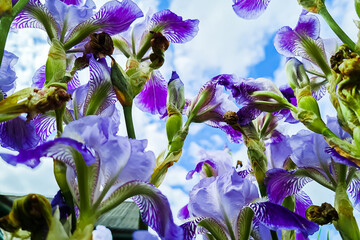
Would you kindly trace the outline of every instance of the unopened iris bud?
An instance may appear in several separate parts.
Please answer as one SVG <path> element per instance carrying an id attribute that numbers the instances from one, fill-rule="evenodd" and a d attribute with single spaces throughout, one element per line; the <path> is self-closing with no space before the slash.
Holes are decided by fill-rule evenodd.
<path id="1" fill-rule="evenodd" d="M 323 225 L 331 223 L 338 220 L 338 214 L 336 210 L 331 204 L 327 203 L 324 203 L 320 206 L 312 205 L 308 207 L 305 213 L 305 215 L 307 219 L 320 225 Z"/>
<path id="2" fill-rule="evenodd" d="M 46 231 L 51 224 L 52 218 L 52 210 L 50 202 L 43 196 L 38 194 L 30 194 L 14 201 L 11 212 L 6 216 L 0 218 L 0 227 L 7 231 L 12 232 L 16 231 L 20 228 L 24 230 L 39 234 L 39 232 L 43 232 L 45 230 L 45 238 L 46 234 Z"/>
<path id="3" fill-rule="evenodd" d="M 306 73 L 305 69 L 303 65 L 298 59 L 294 58 L 290 58 L 287 62 L 285 67 L 286 69 L 286 74 L 290 87 L 293 89 L 301 88 L 309 85 L 310 81 Z"/>
<path id="4" fill-rule="evenodd" d="M 122 69 L 116 62 L 113 58 L 111 65 L 111 81 L 117 98 L 122 105 L 123 106 L 132 106 L 133 96 L 133 92 L 127 75 Z"/>
<path id="5" fill-rule="evenodd" d="M 299 5 L 300 5 L 305 9 L 310 12 L 314 13 L 318 13 L 324 6 L 325 8 L 324 1 L 325 0 L 298 0 Z"/>
<path id="6" fill-rule="evenodd" d="M 10 0 L 0 0 L 0 17 L 4 16 L 8 16 L 11 15 L 12 5 L 12 1 Z"/>
<path id="7" fill-rule="evenodd" d="M 52 42 L 52 46 L 51 46 L 48 54 L 48 58 L 46 63 L 45 74 L 45 78 L 46 78 L 44 86 L 48 86 L 50 84 L 57 82 L 62 82 L 64 75 L 65 77 L 66 69 L 66 53 L 64 49 L 63 43 L 56 39 L 53 39 Z"/>
<path id="8" fill-rule="evenodd" d="M 173 138 L 182 127 L 182 112 L 185 105 L 184 89 L 184 85 L 175 71 L 173 71 L 172 76 L 168 84 L 167 93 L 167 106 L 168 118 L 166 124 L 166 130 L 169 143 L 170 145 Z"/>
<path id="9" fill-rule="evenodd" d="M 92 53 L 95 59 L 100 58 L 101 58 L 112 55 L 114 50 L 114 45 L 112 39 L 110 35 L 104 32 L 100 33 L 94 33 L 90 35 L 90 40 L 89 42 L 85 44 L 85 53 Z"/>

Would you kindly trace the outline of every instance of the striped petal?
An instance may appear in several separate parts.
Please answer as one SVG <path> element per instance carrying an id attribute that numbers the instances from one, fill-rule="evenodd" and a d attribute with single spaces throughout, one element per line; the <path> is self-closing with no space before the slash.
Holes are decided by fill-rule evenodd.
<path id="1" fill-rule="evenodd" d="M 199 29 L 198 28 L 199 20 L 182 20 L 182 17 L 177 15 L 169 10 L 168 9 L 157 12 L 153 15 L 150 21 L 150 30 L 156 32 L 160 32 L 166 37 L 169 42 L 176 43 L 184 43 L 189 41 L 193 39 L 197 34 Z"/>
<path id="2" fill-rule="evenodd" d="M 134 101 L 137 107 L 143 111 L 148 112 L 155 115 L 156 114 L 163 115 L 167 112 L 166 108 L 167 88 L 167 84 L 165 80 L 159 71 L 154 71 L 151 77 L 145 84 L 143 88 L 139 94 L 135 97 Z"/>
<path id="3" fill-rule="evenodd" d="M 233 0 L 234 4 L 233 5 L 233 9 L 238 16 L 245 19 L 254 19 L 259 17 L 266 9 L 270 1 L 271 0 Z"/>
<path id="4" fill-rule="evenodd" d="M 263 224 L 270 229 L 275 231 L 279 229 L 286 230 L 294 230 L 298 232 L 301 232 L 304 237 L 311 235 L 316 232 L 319 228 L 317 224 L 310 221 L 302 217 L 279 205 L 269 202 L 259 202 L 255 203 L 250 203 L 249 206 L 254 212 L 256 218 Z"/>

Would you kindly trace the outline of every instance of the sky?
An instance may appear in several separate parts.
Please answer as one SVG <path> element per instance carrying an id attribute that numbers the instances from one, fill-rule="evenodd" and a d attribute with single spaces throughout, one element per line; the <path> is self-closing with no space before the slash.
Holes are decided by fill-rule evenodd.
<path id="1" fill-rule="evenodd" d="M 236 15 L 232 8 L 232 1 L 198 0 L 191 1 L 175 0 L 135 0 L 145 14 L 150 7 L 156 11 L 167 8 L 186 19 L 200 19 L 199 32 L 193 40 L 184 44 L 172 44 L 165 56 L 166 61 L 161 71 L 165 79 L 169 79 L 172 71 L 176 70 L 185 85 L 185 94 L 187 98 L 192 99 L 206 81 L 219 74 L 235 74 L 240 77 L 250 77 L 254 78 L 265 77 L 272 80 L 279 86 L 286 83 L 284 67 L 285 59 L 277 53 L 273 45 L 273 39 L 277 30 L 283 26 L 295 27 L 301 10 L 296 0 L 272 0 L 265 14 L 254 20 L 243 20 Z M 230 143 L 224 133 L 203 124 L 191 124 L 189 135 L 186 140 L 182 157 L 177 164 L 170 168 L 163 184 L 160 189 L 168 198 L 172 207 L 175 218 L 178 210 L 188 202 L 188 192 L 199 180 L 196 176 L 192 181 L 185 181 L 186 173 L 193 168 L 199 160 L 199 152 L 204 150 L 209 151 L 221 150 L 228 146 L 235 160 L 247 161 L 246 149 L 240 145 Z M 23 29 L 9 34 L 6 50 L 13 52 L 20 57 L 15 67 L 17 74 L 17 90 L 29 86 L 34 72 L 45 63 L 49 47 L 46 35 L 41 29 Z M 39 167 L 33 170 L 22 166 L 14 167 L 0 161 L 0 193 L 15 194 L 40 193 L 47 196 L 53 196 L 58 189 L 52 173 L 52 160 L 44 160 Z M 165 132 L 165 123 L 157 117 L 142 112 L 134 107 L 134 125 L 138 139 L 148 139 L 148 150 L 154 151 L 157 155 L 167 148 L 167 140 Z M 335 0 L 326 2 L 328 9 L 338 23 L 351 38 L 356 41 L 357 31 L 353 20 L 357 18 L 352 1 L 344 1 Z M 333 194 L 313 184 L 308 184 L 304 189 L 309 193 L 314 203 L 319 205 L 326 201 L 333 203 Z M 323 115 L 334 115 L 326 95 L 320 102 Z M 335 37 L 330 28 L 321 19 L 321 37 L 326 38 Z M 291 135 L 303 127 L 283 126 L 282 130 Z M 123 124 L 119 131 L 119 135 L 127 135 Z M 84 72 L 80 74 L 83 80 L 88 78 L 88 73 Z M 338 238 L 334 230 L 330 228 L 334 240 Z M 107 1 L 96 0 L 97 7 Z M 322 230 L 323 237 L 328 230 Z"/>

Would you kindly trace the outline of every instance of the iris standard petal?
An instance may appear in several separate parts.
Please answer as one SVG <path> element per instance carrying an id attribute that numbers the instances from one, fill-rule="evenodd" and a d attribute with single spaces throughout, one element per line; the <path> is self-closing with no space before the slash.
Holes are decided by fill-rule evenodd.
<path id="1" fill-rule="evenodd" d="M 4 93 L 10 94 L 14 91 L 15 87 L 15 81 L 17 78 L 16 73 L 14 70 L 14 66 L 16 63 L 18 59 L 18 57 L 12 53 L 5 50 L 4 53 L 1 64 L 0 71 L 0 91 Z"/>
<path id="2" fill-rule="evenodd" d="M 33 121 L 27 122 L 25 117 L 21 116 L 5 122 L 0 122 L 0 143 L 2 147 L 13 150 L 17 151 L 21 150 L 25 150 L 33 148 L 39 144 L 40 138 L 36 133 L 36 129 L 34 125 Z"/>
<path id="3" fill-rule="evenodd" d="M 166 108 L 167 88 L 167 84 L 165 80 L 159 71 L 154 71 L 151 77 L 145 84 L 143 88 L 139 94 L 135 97 L 134 101 L 137 107 L 143 111 L 148 112 L 152 114 L 158 114 L 162 116 L 167 112 Z"/>
<path id="4" fill-rule="evenodd" d="M 245 19 L 254 19 L 260 16 L 266 9 L 270 1 L 271 0 L 233 0 L 234 4 L 232 5 L 233 9 L 238 16 Z"/>
<path id="5" fill-rule="evenodd" d="M 197 34 L 199 29 L 198 28 L 199 20 L 182 20 L 182 17 L 177 15 L 169 10 L 167 9 L 156 13 L 153 15 L 150 21 L 149 31 L 160 32 L 166 37 L 169 42 L 176 43 L 184 43 L 189 41 L 193 39 Z"/>

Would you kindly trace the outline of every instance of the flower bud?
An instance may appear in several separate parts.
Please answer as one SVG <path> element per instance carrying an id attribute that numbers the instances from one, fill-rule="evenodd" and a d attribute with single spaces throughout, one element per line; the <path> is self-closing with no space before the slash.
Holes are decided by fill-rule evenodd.
<path id="1" fill-rule="evenodd" d="M 64 75 L 65 77 L 66 67 L 66 53 L 64 49 L 63 43 L 56 39 L 52 39 L 52 45 L 50 48 L 47 61 L 46 63 L 45 74 L 45 78 L 46 78 L 44 86 L 47 86 L 52 83 L 58 82 L 58 83 L 62 82 Z"/>
<path id="2" fill-rule="evenodd" d="M 310 12 L 314 13 L 318 13 L 324 6 L 325 8 L 324 1 L 325 0 L 298 0 L 299 5 L 300 5 L 305 9 Z"/>
<path id="3" fill-rule="evenodd" d="M 123 106 L 132 106 L 133 97 L 133 92 L 129 82 L 128 76 L 116 62 L 114 59 L 111 64 L 111 81 L 117 98 L 122 105 Z"/>
<path id="4" fill-rule="evenodd" d="M 12 5 L 12 1 L 10 0 L 0 0 L 0 19 L 3 16 L 9 16 L 11 15 Z"/>
<path id="5" fill-rule="evenodd" d="M 173 138 L 176 134 L 182 127 L 182 112 L 185 104 L 184 89 L 184 85 L 175 71 L 174 71 L 170 80 L 168 84 L 167 93 L 167 110 L 169 118 L 167 119 L 166 126 L 166 130 L 169 143 L 170 145 Z"/>

